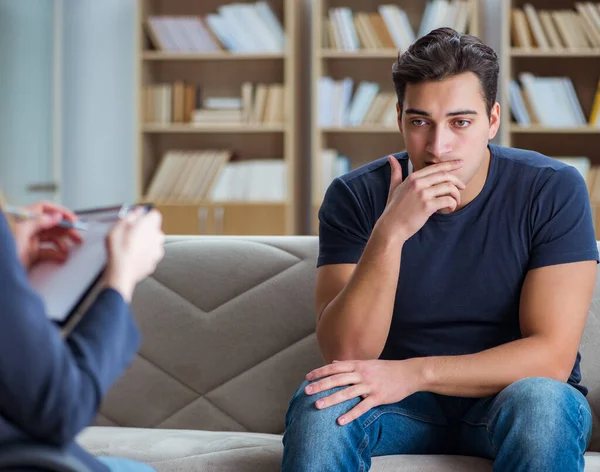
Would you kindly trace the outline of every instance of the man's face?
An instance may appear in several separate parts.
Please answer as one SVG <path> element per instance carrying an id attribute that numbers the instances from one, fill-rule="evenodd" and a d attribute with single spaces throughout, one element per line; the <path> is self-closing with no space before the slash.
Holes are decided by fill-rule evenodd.
<path id="1" fill-rule="evenodd" d="M 486 105 L 478 78 L 474 73 L 468 72 L 439 81 L 430 81 L 417 84 L 407 84 L 402 111 L 398 121 L 399 128 L 404 137 L 407 150 L 415 172 L 431 164 L 456 159 L 463 159 L 463 166 L 454 173 L 467 185 L 478 172 L 487 155 L 487 144 L 496 134 L 499 124 L 499 105 L 495 103 L 489 119 L 486 112 Z"/>

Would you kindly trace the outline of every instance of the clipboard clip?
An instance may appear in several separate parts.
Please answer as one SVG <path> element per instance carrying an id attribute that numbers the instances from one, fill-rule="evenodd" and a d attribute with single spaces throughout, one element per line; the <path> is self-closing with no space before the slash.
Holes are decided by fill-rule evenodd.
<path id="1" fill-rule="evenodd" d="M 122 205 L 118 212 L 117 217 L 119 219 L 121 219 L 125 217 L 127 213 L 128 213 L 133 210 L 139 208 L 143 208 L 146 212 L 150 211 L 153 207 L 153 205 L 151 204 L 125 204 L 127 205 Z"/>

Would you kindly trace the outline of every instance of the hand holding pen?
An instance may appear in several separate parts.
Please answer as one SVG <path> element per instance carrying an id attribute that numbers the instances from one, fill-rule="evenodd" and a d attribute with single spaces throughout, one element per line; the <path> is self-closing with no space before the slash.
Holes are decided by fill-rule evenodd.
<path id="1" fill-rule="evenodd" d="M 14 217 L 18 220 L 23 220 L 39 218 L 45 214 L 30 210 L 31 207 L 19 207 L 11 205 L 4 205 L 2 209 L 3 212 Z M 87 224 L 77 219 L 73 213 L 66 209 L 43 201 L 44 204 L 53 206 L 57 208 L 62 208 L 59 212 L 66 212 L 73 216 L 71 217 L 65 218 L 60 220 L 57 225 L 64 228 L 71 228 L 82 231 L 87 230 Z"/>
<path id="2" fill-rule="evenodd" d="M 50 202 L 41 202 L 31 205 L 17 208 L 13 207 L 2 208 L 5 213 L 16 217 L 16 222 L 14 226 L 14 232 L 18 256 L 27 271 L 36 263 L 42 261 L 49 261 L 64 262 L 67 258 L 71 245 L 81 243 L 82 239 L 78 229 L 85 229 L 83 223 L 78 221 L 76 215 L 68 209 Z"/>

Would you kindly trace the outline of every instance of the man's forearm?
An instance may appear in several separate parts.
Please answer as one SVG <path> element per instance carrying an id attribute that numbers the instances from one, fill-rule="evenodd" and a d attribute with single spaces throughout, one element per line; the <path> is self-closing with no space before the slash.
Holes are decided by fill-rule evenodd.
<path id="1" fill-rule="evenodd" d="M 494 395 L 515 381 L 529 377 L 545 377 L 563 381 L 568 379 L 571 370 L 565 368 L 565 362 L 559 362 L 558 354 L 565 358 L 564 353 L 558 353 L 552 343 L 542 337 L 531 337 L 518 340 L 474 354 L 457 356 L 448 356 L 417 358 L 409 360 L 416 363 L 416 368 L 420 371 L 422 381 L 419 391 L 428 391 L 448 396 L 482 397 Z"/>
<path id="2" fill-rule="evenodd" d="M 317 324 L 317 336 L 326 361 L 356 359 L 370 359 L 377 358 L 383 349 L 388 335 L 392 317 L 398 281 L 403 242 L 387 237 L 375 228 L 350 279 L 344 288 L 324 310 Z"/>

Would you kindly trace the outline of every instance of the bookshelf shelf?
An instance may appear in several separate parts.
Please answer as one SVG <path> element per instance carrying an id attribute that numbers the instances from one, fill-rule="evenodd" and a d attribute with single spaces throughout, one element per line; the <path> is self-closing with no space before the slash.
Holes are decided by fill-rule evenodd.
<path id="1" fill-rule="evenodd" d="M 208 52 L 204 53 L 190 52 L 173 52 L 151 51 L 144 51 L 142 54 L 142 59 L 148 61 L 222 61 L 241 60 L 245 61 L 268 60 L 281 60 L 286 57 L 284 53 L 242 53 L 220 52 Z"/>
<path id="2" fill-rule="evenodd" d="M 137 52 L 138 106 L 137 200 L 156 204 L 163 214 L 163 230 L 167 234 L 280 235 L 298 234 L 301 223 L 300 187 L 301 167 L 297 158 L 297 121 L 295 111 L 298 100 L 298 2 L 294 0 L 246 0 L 239 2 L 232 0 L 137 0 L 138 42 Z"/>
<path id="3" fill-rule="evenodd" d="M 252 207 L 261 207 L 270 206 L 279 207 L 285 205 L 285 202 L 260 201 L 208 201 L 204 200 L 200 201 L 181 201 L 159 200 L 154 203 L 163 206 L 177 206 L 186 207 L 190 206 L 205 207 L 220 207 L 233 205 L 251 208 Z"/>
<path id="4" fill-rule="evenodd" d="M 525 57 L 534 58 L 538 57 L 542 58 L 555 57 L 565 58 L 574 57 L 600 57 L 600 48 L 583 48 L 579 49 L 559 48 L 544 49 L 534 48 L 511 48 L 510 55 L 513 57 Z"/>
<path id="5" fill-rule="evenodd" d="M 312 81 L 311 128 L 311 233 L 318 233 L 317 213 L 326 189 L 335 177 L 388 154 L 404 150 L 404 140 L 397 127 L 396 98 L 390 71 L 400 52 L 405 50 L 414 39 L 439 26 L 452 26 L 456 29 L 479 35 L 481 0 L 418 2 L 411 0 L 313 0 L 312 5 L 311 34 Z M 437 18 L 445 18 L 451 3 L 455 23 L 449 25 L 429 23 Z"/>
<path id="6" fill-rule="evenodd" d="M 515 124 L 511 124 L 510 129 L 511 133 L 532 134 L 538 134 L 542 133 L 547 134 L 584 134 L 582 133 L 591 134 L 600 134 L 600 128 L 591 126 L 569 127 L 546 127 L 533 125 L 529 127 L 526 127 Z"/>
<path id="7" fill-rule="evenodd" d="M 534 2 L 526 0 L 511 0 L 503 3 L 502 23 L 501 107 L 500 141 L 503 145 L 535 150 L 553 158 L 564 159 L 576 166 L 586 177 L 593 209 L 596 237 L 600 240 L 600 201 L 593 193 L 600 195 L 600 180 L 594 185 L 590 185 L 592 172 L 600 168 L 600 122 L 598 115 L 599 108 L 600 48 L 600 25 L 596 20 L 600 12 L 598 3 L 569 0 L 541 0 Z M 592 187 L 599 188 L 592 193 Z"/>
<path id="8" fill-rule="evenodd" d="M 330 49 L 322 49 L 320 52 L 320 57 L 328 59 L 385 59 L 387 60 L 396 58 L 398 54 L 398 50 L 391 48 L 380 49 L 369 49 L 357 51 L 342 51 Z"/>
<path id="9" fill-rule="evenodd" d="M 355 127 L 329 127 L 321 128 L 322 133 L 354 133 L 377 134 L 386 134 L 390 133 L 399 135 L 399 131 L 397 127 L 376 127 L 359 126 Z"/>
<path id="10" fill-rule="evenodd" d="M 177 125 L 171 124 L 167 125 L 161 124 L 149 124 L 147 123 L 142 126 L 143 133 L 187 133 L 192 134 L 215 133 L 283 133 L 286 129 L 285 125 L 256 125 L 234 124 L 225 124 L 221 125 L 211 124 Z"/>

